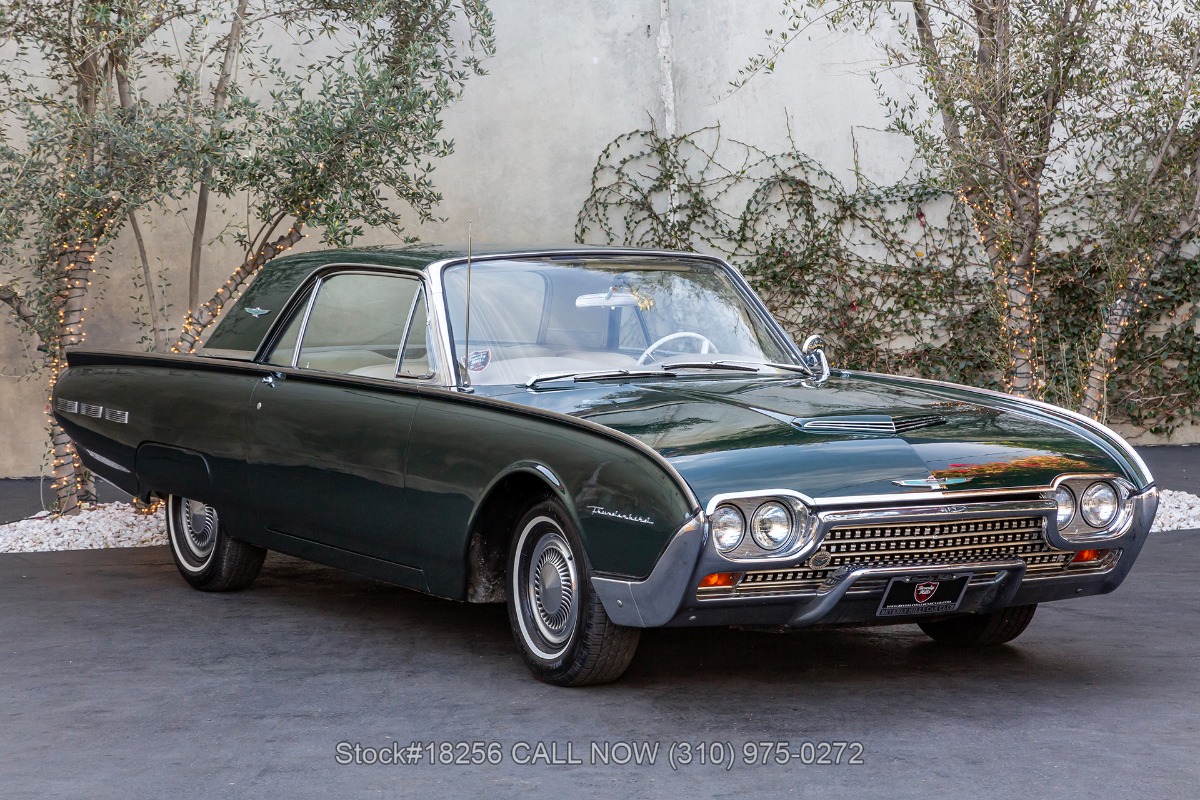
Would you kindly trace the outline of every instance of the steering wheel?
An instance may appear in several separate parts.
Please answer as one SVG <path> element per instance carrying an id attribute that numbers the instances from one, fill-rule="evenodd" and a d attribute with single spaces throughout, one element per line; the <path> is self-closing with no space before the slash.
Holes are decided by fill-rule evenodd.
<path id="1" fill-rule="evenodd" d="M 638 366 L 644 365 L 652 353 L 661 346 L 672 341 L 683 338 L 699 339 L 701 343 L 700 354 L 715 353 L 719 352 L 713 342 L 702 334 L 690 331 L 680 331 L 661 337 L 646 348 L 636 362 Z"/>

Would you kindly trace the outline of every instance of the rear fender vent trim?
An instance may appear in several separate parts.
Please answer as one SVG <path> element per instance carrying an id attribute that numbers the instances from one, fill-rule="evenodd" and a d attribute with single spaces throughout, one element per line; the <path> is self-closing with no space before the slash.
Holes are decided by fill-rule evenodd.
<path id="1" fill-rule="evenodd" d="M 127 424 L 129 420 L 129 412 L 110 408 L 104 412 L 104 419 L 109 421 L 123 424 Z"/>
<path id="2" fill-rule="evenodd" d="M 104 411 L 104 407 L 99 405 L 95 405 L 84 402 L 79 404 L 79 412 L 84 415 L 95 418 L 102 418 Z"/>
<path id="3" fill-rule="evenodd" d="M 796 418 L 792 423 L 806 432 L 840 434 L 893 435 L 918 429 L 946 424 L 948 420 L 945 416 L 934 414 L 894 417 L 883 415 L 863 415 L 833 416 L 810 419 Z"/>
<path id="4" fill-rule="evenodd" d="M 55 405 L 55 409 L 60 412 L 69 413 L 79 413 L 79 404 L 77 401 L 69 400 L 62 398 L 57 398 Z"/>

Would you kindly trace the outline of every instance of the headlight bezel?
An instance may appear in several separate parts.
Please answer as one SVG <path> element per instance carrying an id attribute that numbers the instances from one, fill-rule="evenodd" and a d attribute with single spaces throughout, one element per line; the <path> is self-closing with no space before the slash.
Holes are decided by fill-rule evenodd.
<path id="1" fill-rule="evenodd" d="M 710 501 L 708 515 L 711 524 L 724 509 L 733 508 L 741 514 L 745 524 L 744 533 L 739 543 L 733 548 L 723 548 L 718 545 L 714 531 L 714 548 L 718 555 L 730 561 L 740 562 L 753 561 L 773 561 L 798 557 L 813 547 L 816 530 L 816 514 L 811 500 L 789 490 L 767 490 L 769 491 L 719 495 Z M 767 548 L 755 538 L 754 521 L 759 511 L 776 503 L 782 507 L 790 523 L 788 534 L 778 546 Z"/>
<path id="2" fill-rule="evenodd" d="M 1135 487 L 1119 475 L 1102 473 L 1061 475 L 1052 484 L 1050 498 L 1057 500 L 1057 492 L 1064 487 L 1074 495 L 1074 513 L 1066 525 L 1055 525 L 1057 535 L 1070 549 L 1087 544 L 1112 540 L 1127 533 L 1132 522 L 1133 512 L 1133 497 L 1136 493 Z M 1083 511 L 1083 495 L 1097 485 L 1104 485 L 1112 491 L 1116 498 L 1116 511 L 1108 521 L 1098 525 L 1085 518 Z"/>

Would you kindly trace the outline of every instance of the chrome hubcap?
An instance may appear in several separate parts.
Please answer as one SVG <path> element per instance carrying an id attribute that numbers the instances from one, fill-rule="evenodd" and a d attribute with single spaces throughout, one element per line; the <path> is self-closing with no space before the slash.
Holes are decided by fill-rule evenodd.
<path id="1" fill-rule="evenodd" d="M 543 638 L 553 644 L 561 644 L 568 640 L 574 628 L 578 612 L 578 579 L 575 562 L 568 544 L 561 534 L 555 532 L 544 535 L 531 552 L 527 589 L 531 602 L 534 620 Z"/>
<path id="2" fill-rule="evenodd" d="M 182 539 L 192 556 L 201 561 L 205 560 L 212 552 L 215 545 L 218 522 L 216 510 L 201 502 L 182 498 L 179 514 L 179 522 L 182 528 Z"/>

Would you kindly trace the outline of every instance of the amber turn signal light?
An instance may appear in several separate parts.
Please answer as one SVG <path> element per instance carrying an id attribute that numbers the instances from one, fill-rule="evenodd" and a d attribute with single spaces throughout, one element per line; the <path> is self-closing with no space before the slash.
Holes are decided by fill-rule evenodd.
<path id="1" fill-rule="evenodd" d="M 702 589 L 711 588 L 723 588 L 732 587 L 742 577 L 743 573 L 715 573 L 705 576 L 700 582 L 698 588 Z"/>
<path id="2" fill-rule="evenodd" d="M 1078 551 L 1072 560 L 1072 563 L 1081 563 L 1097 561 L 1104 557 L 1108 551 L 1104 550 L 1088 549 L 1086 550 Z"/>

